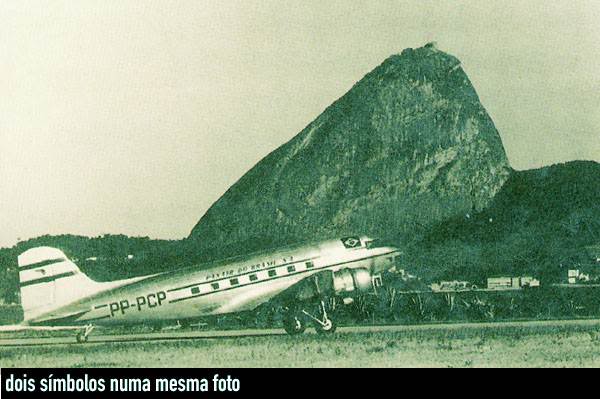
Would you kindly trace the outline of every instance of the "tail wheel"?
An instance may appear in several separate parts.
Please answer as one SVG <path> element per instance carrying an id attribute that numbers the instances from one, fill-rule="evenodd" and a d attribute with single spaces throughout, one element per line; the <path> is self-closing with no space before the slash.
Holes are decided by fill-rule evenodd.
<path id="1" fill-rule="evenodd" d="M 299 317 L 294 314 L 289 314 L 283 321 L 283 326 L 286 332 L 290 335 L 296 335 L 301 334 L 305 331 L 306 327 L 303 318 Z"/>
<path id="2" fill-rule="evenodd" d="M 322 323 L 324 324 L 319 323 L 315 323 L 315 329 L 318 334 L 329 335 L 327 334 L 332 334 L 336 331 L 337 325 L 332 318 L 328 318 Z"/>
<path id="3" fill-rule="evenodd" d="M 82 332 L 83 333 L 78 333 L 76 336 L 76 341 L 79 343 L 84 343 L 88 342 L 88 336 Z"/>
<path id="4" fill-rule="evenodd" d="M 89 335 L 91 334 L 94 329 L 94 325 L 88 325 L 86 326 L 85 326 L 84 330 L 77 333 L 76 337 L 76 341 L 79 343 L 86 343 L 88 340 Z"/>

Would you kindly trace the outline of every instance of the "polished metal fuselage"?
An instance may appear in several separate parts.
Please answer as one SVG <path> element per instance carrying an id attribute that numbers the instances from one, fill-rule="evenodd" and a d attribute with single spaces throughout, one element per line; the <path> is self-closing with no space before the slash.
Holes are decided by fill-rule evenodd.
<path id="1" fill-rule="evenodd" d="M 314 244 L 304 245 L 227 260 L 210 265 L 203 265 L 151 276 L 119 287 L 96 293 L 28 321 L 29 325 L 57 325 L 84 324 L 107 325 L 172 321 L 199 318 L 214 315 L 252 310 L 311 275 L 324 270 L 336 271 L 346 268 L 365 268 L 374 275 L 393 266 L 395 256 L 401 252 L 392 247 L 368 248 L 364 245 L 354 248 L 346 248 L 339 239 Z"/>

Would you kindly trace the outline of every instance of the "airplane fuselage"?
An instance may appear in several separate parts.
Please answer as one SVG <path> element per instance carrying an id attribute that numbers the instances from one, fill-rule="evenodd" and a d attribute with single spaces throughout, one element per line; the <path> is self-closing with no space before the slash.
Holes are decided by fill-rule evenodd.
<path id="1" fill-rule="evenodd" d="M 307 277 L 325 270 L 337 271 L 341 269 L 367 269 L 373 276 L 394 265 L 394 257 L 400 253 L 395 247 L 368 248 L 362 241 L 357 247 L 347 247 L 340 239 L 320 243 L 284 249 L 217 263 L 208 268 L 204 265 L 151 276 L 121 286 L 96 293 L 25 322 L 30 325 L 56 325 L 83 324 L 106 325 L 184 320 L 222 314 L 253 310 Z"/>

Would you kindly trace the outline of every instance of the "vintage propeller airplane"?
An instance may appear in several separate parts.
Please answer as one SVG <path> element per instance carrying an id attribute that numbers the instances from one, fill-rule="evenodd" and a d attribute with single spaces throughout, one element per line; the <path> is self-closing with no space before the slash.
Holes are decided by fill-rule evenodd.
<path id="1" fill-rule="evenodd" d="M 331 333 L 337 328 L 328 308 L 328 298 L 337 297 L 349 299 L 373 290 L 380 283 L 380 273 L 394 266 L 401 252 L 397 248 L 366 237 L 355 236 L 288 247 L 164 273 L 111 282 L 96 282 L 88 277 L 59 249 L 47 247 L 37 247 L 22 253 L 18 258 L 21 298 L 24 314 L 24 322 L 17 326 L 3 327 L 1 331 L 37 329 L 72 329 L 78 331 L 77 342 L 85 342 L 95 326 L 174 322 L 199 319 L 212 316 L 253 310 L 267 302 L 280 305 L 285 311 L 283 322 L 285 330 L 291 335 L 302 333 L 310 321 L 320 333 Z"/>

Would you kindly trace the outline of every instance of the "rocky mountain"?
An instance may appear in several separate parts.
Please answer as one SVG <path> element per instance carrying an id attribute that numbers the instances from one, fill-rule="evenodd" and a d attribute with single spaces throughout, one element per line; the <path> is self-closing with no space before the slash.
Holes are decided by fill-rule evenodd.
<path id="1" fill-rule="evenodd" d="M 91 238 L 68 235 L 39 237 L 0 250 L 0 301 L 15 302 L 18 296 L 17 255 L 32 246 L 47 245 L 59 247 L 95 280 L 112 280 L 184 267 L 196 262 L 309 239 L 343 235 L 358 232 L 395 240 L 405 248 L 404 266 L 427 281 L 458 279 L 476 282 L 494 274 L 531 274 L 546 280 L 560 280 L 566 269 L 592 264 L 596 267 L 600 252 L 600 163 L 581 161 L 518 172 L 510 168 L 498 133 L 456 58 L 428 45 L 422 48 L 406 50 L 389 58 L 367 75 L 295 137 L 263 159 L 224 194 L 199 221 L 188 239 L 180 241 L 153 240 L 119 235 Z"/>
<path id="2" fill-rule="evenodd" d="M 390 57 L 357 83 L 294 138 L 264 158 L 225 193 L 201 218 L 188 239 L 203 258 L 214 258 L 303 240 L 358 232 L 381 237 L 400 237 L 411 239 L 432 225 L 452 217 L 476 212 L 485 208 L 507 179 L 511 172 L 500 137 L 457 58 L 438 50 L 433 44 L 421 48 L 404 50 L 401 54 Z"/>
<path id="3" fill-rule="evenodd" d="M 600 246 L 600 164 L 588 161 L 576 161 L 532 170 L 515 172 L 507 181 L 488 208 L 477 214 L 444 222 L 431 229 L 426 239 L 419 243 L 419 249 L 414 251 L 414 262 L 422 266 L 429 265 L 433 273 L 441 273 L 447 276 L 483 276 L 497 274 L 519 275 L 525 273 L 532 274 L 550 281 L 563 281 L 569 268 L 582 268 L 595 262 Z M 444 265 L 436 264 L 435 259 L 444 258 Z"/>

